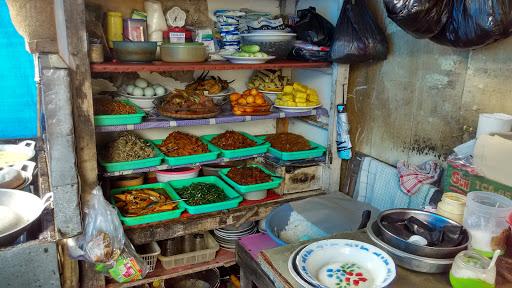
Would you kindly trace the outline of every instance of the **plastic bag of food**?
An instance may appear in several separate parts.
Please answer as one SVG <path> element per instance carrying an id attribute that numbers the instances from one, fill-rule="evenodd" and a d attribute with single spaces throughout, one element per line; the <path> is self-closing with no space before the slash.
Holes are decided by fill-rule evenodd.
<path id="1" fill-rule="evenodd" d="M 384 0 L 384 2 L 388 17 L 404 30 L 410 34 L 417 38 L 428 38 L 433 36 L 438 33 L 446 22 L 450 14 L 453 4 L 453 0 Z"/>
<path id="2" fill-rule="evenodd" d="M 162 4 L 158 1 L 150 0 L 144 1 L 144 9 L 147 14 L 147 19 L 148 35 L 156 31 L 164 31 L 168 29 L 165 17 L 162 8 Z"/>
<path id="3" fill-rule="evenodd" d="M 125 241 L 122 225 L 118 217 L 115 209 L 104 199 L 101 188 L 98 185 L 93 191 L 84 208 L 85 216 L 85 225 L 83 234 L 79 240 L 78 247 L 83 253 L 78 259 L 94 263 L 110 263 L 116 260 L 123 249 Z"/>
<path id="4" fill-rule="evenodd" d="M 512 34 L 512 1 L 508 0 L 494 0 L 484 1 L 462 0 L 453 0 L 454 2 L 451 14 L 440 32 L 430 39 L 439 44 L 461 48 L 477 48 L 508 37 Z"/>
<path id="5" fill-rule="evenodd" d="M 331 57 L 332 61 L 345 64 L 349 64 L 365 62 L 371 60 L 386 60 L 388 51 L 388 44 L 384 33 L 375 20 L 368 8 L 365 0 L 345 0 L 339 16 L 334 37 L 333 43 L 331 47 Z"/>
<path id="6" fill-rule="evenodd" d="M 128 239 L 126 239 L 122 253 L 112 263 L 106 264 L 101 263 L 96 265 L 96 271 L 100 272 L 113 279 L 119 283 L 124 283 L 136 281 L 144 278 L 147 273 L 149 269 L 147 264 L 136 252 L 133 246 Z"/>
<path id="7" fill-rule="evenodd" d="M 304 42 L 320 46 L 330 46 L 332 42 L 334 31 L 334 26 L 326 19 L 322 16 L 316 12 L 316 7 L 310 7 L 309 8 L 297 11 L 297 15 L 300 20 L 291 28 L 297 35 L 297 40 L 306 41 Z"/>

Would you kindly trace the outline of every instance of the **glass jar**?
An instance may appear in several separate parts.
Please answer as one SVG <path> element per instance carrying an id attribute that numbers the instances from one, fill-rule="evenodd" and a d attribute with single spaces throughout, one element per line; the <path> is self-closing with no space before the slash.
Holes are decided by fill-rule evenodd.
<path id="1" fill-rule="evenodd" d="M 491 262 L 490 260 L 472 251 L 462 251 L 456 256 L 449 275 L 450 281 L 453 288 L 491 288 L 495 287 L 496 269 L 495 265 L 489 269 L 488 268 Z"/>

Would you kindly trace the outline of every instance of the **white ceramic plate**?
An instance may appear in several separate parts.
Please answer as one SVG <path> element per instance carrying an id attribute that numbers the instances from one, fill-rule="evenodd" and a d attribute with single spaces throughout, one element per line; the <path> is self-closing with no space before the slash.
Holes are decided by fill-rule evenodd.
<path id="1" fill-rule="evenodd" d="M 300 276 L 298 272 L 296 271 L 295 270 L 293 263 L 295 260 L 296 256 L 304 247 L 304 245 L 293 252 L 290 256 L 288 262 L 288 268 L 291 275 L 303 288 L 314 288 L 314 287 L 305 282 Z"/>
<path id="2" fill-rule="evenodd" d="M 274 107 L 278 108 L 283 111 L 286 112 L 305 112 L 310 111 L 316 108 L 321 107 L 321 104 L 319 104 L 319 105 L 307 107 L 298 107 L 282 106 L 274 105 Z"/>
<path id="3" fill-rule="evenodd" d="M 396 267 L 392 258 L 382 250 L 372 245 L 363 242 L 345 239 L 332 239 L 314 242 L 308 245 L 301 251 L 296 259 L 296 263 L 300 274 L 309 282 L 323 288 L 332 287 L 336 286 L 336 282 L 341 281 L 348 276 L 352 278 L 352 281 L 364 281 L 366 285 L 361 287 L 366 287 L 373 281 L 373 287 L 384 287 L 390 284 L 396 276 Z M 358 280 L 365 277 L 368 280 Z M 354 275 L 349 275 L 349 271 Z"/>
<path id="4" fill-rule="evenodd" d="M 246 57 L 228 56 L 222 56 L 232 63 L 237 64 L 260 64 L 265 63 L 270 60 L 275 59 L 275 56 L 261 57 Z"/>

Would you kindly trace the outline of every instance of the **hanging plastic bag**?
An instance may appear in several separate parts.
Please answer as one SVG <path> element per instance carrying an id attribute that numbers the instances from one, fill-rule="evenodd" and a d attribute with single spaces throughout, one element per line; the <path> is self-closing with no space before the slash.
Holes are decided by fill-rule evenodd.
<path id="1" fill-rule="evenodd" d="M 433 36 L 438 33 L 446 22 L 450 14 L 453 4 L 453 0 L 384 0 L 384 2 L 388 17 L 400 27 L 407 32 L 417 38 L 428 38 Z"/>
<path id="2" fill-rule="evenodd" d="M 84 208 L 85 216 L 85 225 L 83 234 L 78 242 L 78 250 L 74 249 L 71 254 L 75 259 L 84 260 L 93 263 L 110 263 L 116 260 L 123 249 L 125 240 L 122 225 L 117 215 L 116 211 L 104 198 L 101 188 L 98 185 L 93 191 Z"/>
<path id="3" fill-rule="evenodd" d="M 346 64 L 351 64 L 365 62 L 371 60 L 386 60 L 388 51 L 388 44 L 384 33 L 375 20 L 368 8 L 365 0 L 345 0 L 336 26 L 334 38 L 331 48 L 331 57 L 334 62 Z"/>
<path id="4" fill-rule="evenodd" d="M 146 262 L 138 255 L 130 241 L 126 238 L 123 251 L 112 263 L 106 264 L 101 263 L 96 265 L 96 271 L 100 272 L 105 275 L 113 279 L 119 283 L 124 283 L 136 281 L 144 278 L 147 273 L 149 268 Z"/>
<path id="5" fill-rule="evenodd" d="M 438 34 L 437 34 L 430 39 L 439 44 L 461 48 L 477 48 L 508 37 L 512 34 L 512 1 L 508 0 L 490 0 L 486 1 L 462 0 L 453 0 L 454 2 L 450 17 Z"/>
<path id="6" fill-rule="evenodd" d="M 316 12 L 316 7 L 309 7 L 309 8 L 297 11 L 297 15 L 300 20 L 291 28 L 297 35 L 297 40 L 300 40 L 310 44 L 313 44 L 319 46 L 330 46 L 332 42 L 334 31 L 334 26 L 326 19 L 322 16 Z"/>

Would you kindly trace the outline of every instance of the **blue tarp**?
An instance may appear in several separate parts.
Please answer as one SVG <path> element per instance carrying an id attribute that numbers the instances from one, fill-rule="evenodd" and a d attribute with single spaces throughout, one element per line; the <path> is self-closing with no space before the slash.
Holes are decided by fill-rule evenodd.
<path id="1" fill-rule="evenodd" d="M 25 48 L 25 43 L 23 38 L 15 29 L 11 21 L 7 5 L 5 0 L 0 0 L 0 138 L 25 138 L 37 136 L 37 100 L 34 63 L 33 55 L 28 52 Z"/>

